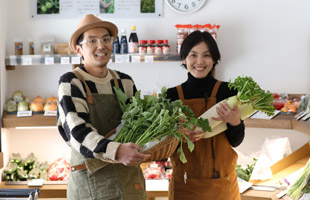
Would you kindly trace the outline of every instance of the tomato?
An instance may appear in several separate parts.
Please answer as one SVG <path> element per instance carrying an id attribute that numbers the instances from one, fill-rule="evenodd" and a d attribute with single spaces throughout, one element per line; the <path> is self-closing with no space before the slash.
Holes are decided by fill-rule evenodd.
<path id="1" fill-rule="evenodd" d="M 281 97 L 278 95 L 280 94 L 274 93 L 273 93 L 274 99 Z"/>
<path id="2" fill-rule="evenodd" d="M 46 13 L 47 9 L 45 6 L 41 6 L 40 8 L 43 13 Z"/>
<path id="3" fill-rule="evenodd" d="M 47 9 L 49 9 L 54 5 L 50 2 L 46 2 L 46 4 L 45 5 Z"/>

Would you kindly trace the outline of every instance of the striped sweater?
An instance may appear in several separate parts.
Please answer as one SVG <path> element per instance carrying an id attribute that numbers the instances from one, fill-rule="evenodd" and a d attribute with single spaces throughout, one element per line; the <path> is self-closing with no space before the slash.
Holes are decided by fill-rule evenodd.
<path id="1" fill-rule="evenodd" d="M 84 157 L 102 159 L 110 159 L 115 160 L 115 157 L 117 149 L 120 144 L 109 140 L 100 135 L 96 129 L 89 123 L 89 110 L 86 98 L 86 89 L 82 82 L 77 78 L 73 72 L 68 72 L 60 77 L 58 89 L 58 95 L 59 101 L 57 115 L 57 125 L 60 134 L 70 147 L 81 153 Z M 82 67 L 80 68 L 76 68 L 84 78 L 92 93 L 105 94 L 110 94 L 114 93 L 113 88 L 114 84 L 112 75 L 109 72 L 105 78 L 97 78 L 87 73 L 85 69 Z M 126 93 L 129 98 L 135 94 L 136 88 L 132 78 L 128 75 L 118 71 L 114 71 L 118 80 L 120 88 Z M 101 152 L 97 152 L 99 148 Z"/>

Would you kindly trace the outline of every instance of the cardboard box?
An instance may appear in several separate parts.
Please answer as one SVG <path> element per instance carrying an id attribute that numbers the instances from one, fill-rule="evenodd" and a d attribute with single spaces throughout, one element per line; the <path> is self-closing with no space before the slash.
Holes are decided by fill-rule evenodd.
<path id="1" fill-rule="evenodd" d="M 300 148 L 286 157 L 282 159 L 276 163 L 271 166 L 271 171 L 272 169 L 273 176 L 271 179 L 263 181 L 256 180 L 252 181 L 251 182 L 256 185 L 268 186 L 272 186 L 276 187 L 279 186 L 279 183 L 281 179 L 304 167 L 309 159 L 310 157 L 310 142 L 308 142 Z M 279 199 L 275 196 L 282 190 L 276 190 L 272 192 L 263 191 L 259 191 L 250 189 L 250 190 L 245 191 L 241 196 L 242 196 L 242 200 L 275 200 Z M 286 197 L 284 198 L 288 198 L 290 197 Z"/>

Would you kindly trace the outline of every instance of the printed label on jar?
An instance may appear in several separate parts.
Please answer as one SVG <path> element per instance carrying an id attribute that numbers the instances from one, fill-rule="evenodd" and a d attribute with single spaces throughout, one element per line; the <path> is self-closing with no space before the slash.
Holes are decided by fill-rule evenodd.
<path id="1" fill-rule="evenodd" d="M 155 54 L 162 54 L 162 47 L 155 47 Z"/>
<path id="2" fill-rule="evenodd" d="M 139 47 L 139 53 L 142 54 L 147 54 L 147 47 Z"/>
<path id="3" fill-rule="evenodd" d="M 138 50 L 139 46 L 138 42 L 129 42 L 128 51 L 130 53 L 138 53 Z"/>

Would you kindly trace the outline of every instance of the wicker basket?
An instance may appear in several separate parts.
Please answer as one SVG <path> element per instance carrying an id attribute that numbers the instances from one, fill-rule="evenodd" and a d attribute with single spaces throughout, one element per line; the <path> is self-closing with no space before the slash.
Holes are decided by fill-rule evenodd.
<path id="1" fill-rule="evenodd" d="M 169 158 L 175 151 L 178 146 L 179 142 L 172 134 L 165 139 L 152 147 L 142 152 L 145 154 L 151 154 L 151 157 L 148 159 L 143 162 L 158 161 L 163 160 Z"/>

